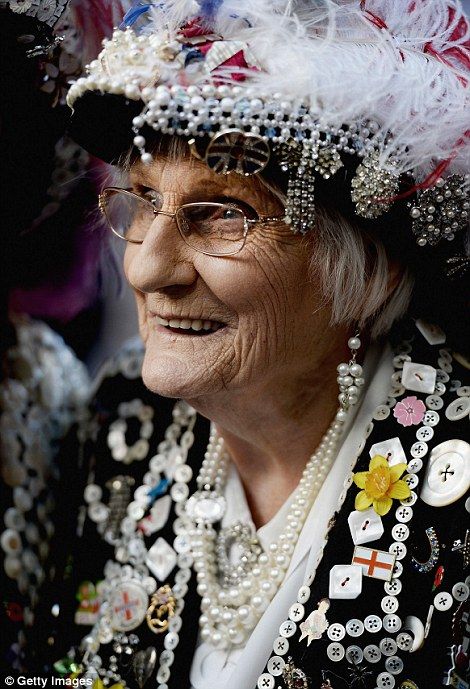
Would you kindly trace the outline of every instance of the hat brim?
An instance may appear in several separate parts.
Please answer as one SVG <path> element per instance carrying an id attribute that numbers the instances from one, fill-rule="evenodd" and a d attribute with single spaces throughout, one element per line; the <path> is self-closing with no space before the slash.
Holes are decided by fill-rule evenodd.
<path id="1" fill-rule="evenodd" d="M 128 99 L 120 95 L 89 91 L 76 100 L 74 104 L 68 130 L 69 135 L 90 154 L 110 164 L 116 164 L 121 156 L 133 147 L 133 139 L 135 135 L 132 129 L 132 120 L 143 110 L 143 102 Z M 151 128 L 147 128 L 151 133 L 155 134 Z"/>

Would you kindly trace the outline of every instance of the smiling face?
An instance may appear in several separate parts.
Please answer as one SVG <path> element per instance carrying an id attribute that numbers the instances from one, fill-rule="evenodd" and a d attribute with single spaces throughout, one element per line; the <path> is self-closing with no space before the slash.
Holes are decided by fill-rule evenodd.
<path id="1" fill-rule="evenodd" d="M 315 374 L 323 352 L 333 349 L 328 325 L 331 314 L 329 308 L 322 306 L 319 285 L 307 277 L 312 247 L 280 221 L 251 226 L 243 249 L 233 256 L 214 257 L 197 252 L 185 243 L 178 230 L 173 217 L 157 215 L 141 244 L 127 244 L 124 264 L 126 276 L 136 294 L 140 330 L 146 349 L 143 370 L 144 383 L 153 391 L 165 396 L 182 398 L 191 401 L 232 391 L 261 391 L 272 385 L 282 385 L 283 381 L 301 380 Z M 172 213 L 182 204 L 200 201 L 228 201 L 243 209 L 248 216 L 283 216 L 283 206 L 256 177 L 245 178 L 235 174 L 224 176 L 215 174 L 203 163 L 192 158 L 171 159 L 159 157 L 150 166 L 136 165 L 131 171 L 132 190 L 143 195 L 159 192 L 163 200 L 162 210 Z"/>

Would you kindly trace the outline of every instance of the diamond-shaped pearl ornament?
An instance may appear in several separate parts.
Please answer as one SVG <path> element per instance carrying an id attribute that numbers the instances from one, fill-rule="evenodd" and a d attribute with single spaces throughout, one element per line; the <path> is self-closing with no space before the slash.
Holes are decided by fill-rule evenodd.
<path id="1" fill-rule="evenodd" d="M 162 581 L 166 579 L 175 566 L 177 561 L 177 555 L 173 548 L 168 544 L 166 540 L 161 537 L 156 540 L 153 546 L 149 549 L 146 560 L 146 564 L 150 570 L 159 581 Z"/>
<path id="2" fill-rule="evenodd" d="M 403 364 L 402 378 L 401 381 L 403 386 L 408 390 L 423 393 L 432 394 L 434 391 L 436 383 L 436 377 L 437 373 L 435 368 L 431 366 L 408 361 Z"/>
<path id="3" fill-rule="evenodd" d="M 329 599 L 355 599 L 361 594 L 362 588 L 362 567 L 355 565 L 335 565 L 330 569 L 329 590 Z"/>
<path id="4" fill-rule="evenodd" d="M 352 511 L 348 518 L 348 522 L 352 538 L 355 545 L 359 545 L 364 543 L 368 543 L 380 539 L 384 532 L 384 529 L 381 518 L 373 508 L 363 511 Z"/>

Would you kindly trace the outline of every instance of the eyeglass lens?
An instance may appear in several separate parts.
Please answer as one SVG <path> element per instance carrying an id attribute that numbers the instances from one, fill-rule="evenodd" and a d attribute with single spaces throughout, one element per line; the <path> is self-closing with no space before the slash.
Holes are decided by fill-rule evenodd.
<path id="1" fill-rule="evenodd" d="M 176 211 L 175 219 L 180 233 L 186 243 L 198 251 L 215 255 L 227 255 L 236 253 L 243 247 L 246 233 L 246 221 L 244 213 L 239 209 L 231 205 L 208 202 L 185 204 Z M 154 209 L 151 203 L 136 195 L 115 191 L 105 193 L 105 215 L 113 231 L 119 236 L 129 241 L 142 242 L 155 217 Z"/>

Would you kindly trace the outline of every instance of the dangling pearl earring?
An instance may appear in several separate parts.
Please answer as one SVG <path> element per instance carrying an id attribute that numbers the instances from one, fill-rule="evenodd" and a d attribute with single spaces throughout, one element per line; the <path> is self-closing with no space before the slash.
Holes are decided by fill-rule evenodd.
<path id="1" fill-rule="evenodd" d="M 361 387 L 366 383 L 362 376 L 363 372 L 362 366 L 356 363 L 356 359 L 358 351 L 361 346 L 360 333 L 358 330 L 355 335 L 348 340 L 348 346 L 351 352 L 351 357 L 349 363 L 340 363 L 337 368 L 338 375 L 337 380 L 339 387 L 340 393 L 338 397 L 342 409 L 345 413 L 358 402 Z"/>

